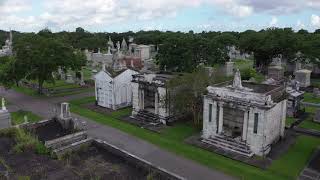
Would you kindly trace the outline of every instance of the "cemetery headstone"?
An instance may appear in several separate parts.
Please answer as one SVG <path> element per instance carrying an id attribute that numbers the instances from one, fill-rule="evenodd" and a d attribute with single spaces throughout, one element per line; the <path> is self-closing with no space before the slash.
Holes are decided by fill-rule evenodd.
<path id="1" fill-rule="evenodd" d="M 314 119 L 314 122 L 316 122 L 320 123 L 320 109 L 318 109 L 315 114 L 314 117 L 313 121 Z"/>
<path id="2" fill-rule="evenodd" d="M 300 87 L 309 87 L 311 84 L 310 80 L 311 72 L 311 71 L 306 69 L 302 69 L 295 72 L 295 80 L 299 82 L 300 83 Z"/>

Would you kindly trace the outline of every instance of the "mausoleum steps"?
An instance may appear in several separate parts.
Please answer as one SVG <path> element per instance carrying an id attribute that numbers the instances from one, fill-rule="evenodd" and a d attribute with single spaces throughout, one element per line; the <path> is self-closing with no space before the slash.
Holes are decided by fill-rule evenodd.
<path id="1" fill-rule="evenodd" d="M 0 120 L 2 120 L 10 118 L 10 113 L 8 112 L 1 112 L 0 115 Z"/>
<path id="2" fill-rule="evenodd" d="M 158 116 L 153 113 L 152 113 L 148 111 L 142 110 L 143 111 L 139 111 L 135 118 L 141 120 L 145 122 L 156 123 L 160 123 L 159 118 Z"/>
<path id="3" fill-rule="evenodd" d="M 214 136 L 207 139 L 202 139 L 202 142 L 215 146 L 215 147 L 225 149 L 223 150 L 234 152 L 248 157 L 252 157 L 254 155 L 252 151 L 250 149 L 248 145 L 241 141 L 236 141 L 236 140 L 225 136 L 217 135 L 218 136 Z"/>

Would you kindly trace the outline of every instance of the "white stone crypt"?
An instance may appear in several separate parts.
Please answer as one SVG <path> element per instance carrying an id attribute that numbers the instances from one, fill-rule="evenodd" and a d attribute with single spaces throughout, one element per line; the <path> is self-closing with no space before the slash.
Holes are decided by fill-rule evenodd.
<path id="1" fill-rule="evenodd" d="M 229 151 L 235 152 L 250 157 L 255 154 L 261 156 L 267 155 L 271 149 L 271 145 L 277 142 L 284 135 L 286 115 L 286 95 L 285 88 L 281 86 L 247 83 L 242 84 L 239 70 L 237 70 L 233 82 L 226 82 L 207 87 L 208 94 L 204 96 L 203 117 L 203 128 L 202 141 L 223 149 Z"/>

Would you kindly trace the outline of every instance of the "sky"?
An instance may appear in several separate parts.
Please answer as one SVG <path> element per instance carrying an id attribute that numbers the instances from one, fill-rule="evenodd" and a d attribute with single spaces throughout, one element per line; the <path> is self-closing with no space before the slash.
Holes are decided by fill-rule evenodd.
<path id="1" fill-rule="evenodd" d="M 258 30 L 270 27 L 291 27 L 296 30 L 305 29 L 312 32 L 316 29 L 320 29 L 320 0 L 156 0 L 68 0 L 0 0 L 0 29 L 5 30 L 11 29 L 26 32 L 36 32 L 42 29 L 47 28 L 55 32 L 64 30 L 69 31 L 74 31 L 78 26 L 92 32 L 120 32 L 145 30 L 178 31 L 187 31 L 192 30 L 196 32 L 209 31 L 244 31 L 248 29 Z"/>

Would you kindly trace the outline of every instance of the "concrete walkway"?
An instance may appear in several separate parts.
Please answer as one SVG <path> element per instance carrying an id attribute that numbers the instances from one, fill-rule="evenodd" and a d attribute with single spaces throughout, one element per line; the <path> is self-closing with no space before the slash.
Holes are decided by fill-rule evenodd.
<path id="1" fill-rule="evenodd" d="M 193 180 L 208 180 L 219 179 L 223 180 L 234 179 L 234 178 L 223 173 L 206 167 L 188 159 L 184 158 L 162 149 L 152 144 L 111 127 L 99 124 L 92 120 L 80 116 L 76 114 L 72 114 L 72 116 L 82 121 L 87 121 L 88 134 L 93 137 L 98 138 L 107 142 L 130 153 L 148 161 L 159 167 L 163 168 L 170 172 L 174 173 L 183 178 Z M 88 94 L 83 95 L 69 96 L 65 98 L 47 99 L 32 97 L 11 90 L 5 91 L 0 88 L 0 96 L 4 97 L 11 103 L 26 111 L 30 111 L 44 118 L 48 119 L 54 115 L 54 109 L 59 109 L 56 104 L 65 100 L 71 100 L 75 98 L 87 97 Z"/>

